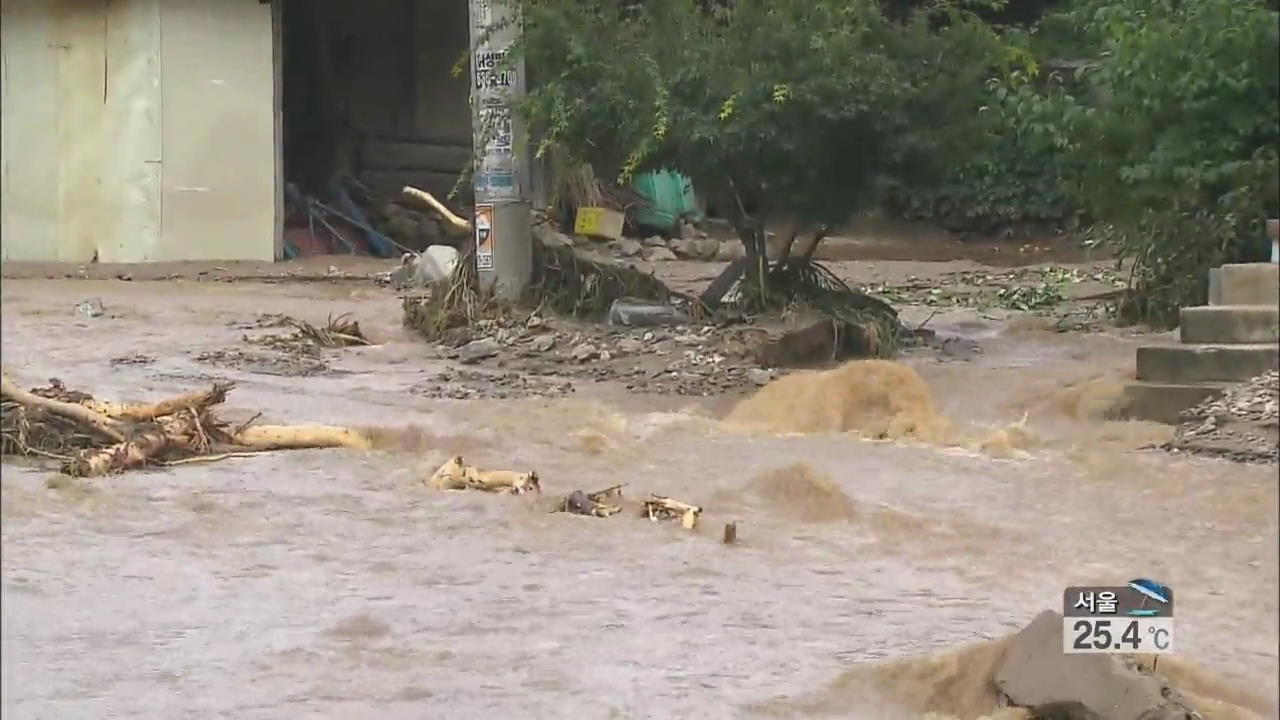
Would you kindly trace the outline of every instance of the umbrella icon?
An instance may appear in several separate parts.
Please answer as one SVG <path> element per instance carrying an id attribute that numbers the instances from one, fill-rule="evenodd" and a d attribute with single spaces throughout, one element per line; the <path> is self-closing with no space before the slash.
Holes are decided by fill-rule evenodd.
<path id="1" fill-rule="evenodd" d="M 1139 608 L 1127 611 L 1130 616 L 1153 616 L 1159 614 L 1160 608 L 1146 608 L 1149 599 L 1165 606 L 1170 602 L 1171 592 L 1167 586 L 1149 579 L 1139 578 L 1129 582 L 1127 586 L 1143 595 Z"/>

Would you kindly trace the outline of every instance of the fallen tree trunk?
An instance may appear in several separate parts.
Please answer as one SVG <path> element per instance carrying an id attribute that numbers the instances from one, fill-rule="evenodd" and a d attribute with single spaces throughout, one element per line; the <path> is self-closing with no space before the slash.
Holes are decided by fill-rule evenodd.
<path id="1" fill-rule="evenodd" d="M 406 197 L 419 201 L 439 213 L 444 220 L 459 230 L 471 231 L 471 223 L 450 211 L 445 205 L 428 192 L 406 185 L 402 190 L 402 194 Z"/>
<path id="2" fill-rule="evenodd" d="M 301 449 L 330 448 L 340 447 L 365 450 L 371 448 L 371 442 L 366 435 L 350 428 L 317 425 L 281 426 L 260 425 L 244 428 L 231 436 L 231 444 L 256 450 Z"/>
<path id="3" fill-rule="evenodd" d="M 235 387 L 233 383 L 215 383 L 211 389 L 202 391 L 187 393 L 177 397 L 147 404 L 116 403 L 91 400 L 82 401 L 82 405 L 90 408 L 112 419 L 134 422 L 147 421 L 174 414 L 186 409 L 199 411 L 224 401 L 228 392 Z"/>
<path id="4" fill-rule="evenodd" d="M 213 414 L 212 407 L 223 402 L 234 385 L 221 382 L 204 391 L 189 393 L 154 403 L 123 403 L 98 400 L 88 394 L 69 390 L 55 379 L 48 388 L 21 390 L 7 377 L 2 378 L 3 412 L 0 421 L 3 454 L 46 457 L 59 460 L 61 472 L 73 476 L 96 477 L 151 465 L 166 465 L 243 456 L 249 451 L 339 447 L 368 450 L 372 445 L 367 435 L 351 428 L 317 425 L 285 426 L 243 426 L 233 431 Z"/>
<path id="5" fill-rule="evenodd" d="M 193 412 L 184 416 L 164 418 L 152 428 L 138 433 L 126 441 L 98 450 L 83 452 L 77 457 L 63 463 L 60 471 L 74 477 L 96 477 L 139 468 L 157 460 L 169 450 L 177 448 L 189 448 L 197 435 L 198 418 Z"/>
<path id="6" fill-rule="evenodd" d="M 0 396 L 11 399 L 25 406 L 42 409 L 54 414 L 70 419 L 87 426 L 102 435 L 116 442 L 124 442 L 125 438 L 120 425 L 117 421 L 101 413 L 77 403 L 71 403 L 39 396 L 19 388 L 5 375 L 0 380 Z"/>

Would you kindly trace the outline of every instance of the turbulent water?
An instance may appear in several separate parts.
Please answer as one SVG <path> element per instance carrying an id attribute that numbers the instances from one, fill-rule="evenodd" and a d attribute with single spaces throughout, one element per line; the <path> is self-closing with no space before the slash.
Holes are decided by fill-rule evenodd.
<path id="1" fill-rule="evenodd" d="M 1168 437 L 1167 427 L 1101 421 L 1131 363 L 1136 340 L 1113 335 L 1061 336 L 965 315 L 936 317 L 930 327 L 979 339 L 985 352 L 972 362 L 918 362 L 790 381 L 783 413 L 765 391 L 720 422 L 725 402 L 630 396 L 615 387 L 582 387 L 568 400 L 428 401 L 406 392 L 441 368 L 399 329 L 396 301 L 377 288 L 51 281 L 6 281 L 3 290 L 4 366 L 21 386 L 39 385 L 52 375 L 103 398 L 139 400 L 177 394 L 218 376 L 237 380 L 226 415 L 379 428 L 375 452 L 302 451 L 127 474 L 105 480 L 51 482 L 48 469 L 6 463 L 3 473 L 3 711 L 12 718 L 322 718 L 335 717 L 722 718 L 827 715 L 861 718 L 998 717 L 988 685 L 1005 636 L 1060 600 L 1063 587 L 1153 576 L 1178 589 L 1178 657 L 1160 665 L 1193 692 L 1274 718 L 1277 689 L 1277 491 L 1273 469 L 1133 450 Z M 343 351 L 329 360 L 336 372 L 306 379 L 263 375 L 202 365 L 192 354 L 236 346 L 242 332 L 227 325 L 268 310 L 321 322 L 327 313 L 352 312 L 380 345 Z M 693 533 L 626 514 L 605 520 L 549 513 L 555 496 L 620 483 L 632 499 L 653 491 L 706 506 L 701 526 Z M 538 470 L 545 498 L 429 492 L 421 481 L 451 453 L 481 467 Z M 76 301 L 101 296 L 109 315 L 89 320 L 70 311 Z M 737 521 L 739 544 L 720 544 L 721 524 Z M 876 412 L 832 416 L 842 400 Z M 147 364 L 109 362 L 138 354 L 155 358 Z"/>

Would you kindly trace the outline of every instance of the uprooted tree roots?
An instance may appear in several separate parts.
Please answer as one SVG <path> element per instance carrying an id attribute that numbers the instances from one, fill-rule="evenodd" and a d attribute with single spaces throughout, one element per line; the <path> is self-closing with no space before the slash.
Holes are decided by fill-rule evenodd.
<path id="1" fill-rule="evenodd" d="M 572 246 L 543 239 L 534 244 L 537 275 L 532 291 L 536 302 L 553 313 L 591 319 L 603 319 L 614 301 L 627 298 L 659 303 L 668 303 L 674 294 L 664 283 L 652 275 L 618 262 L 593 258 L 575 250 Z"/>
<path id="2" fill-rule="evenodd" d="M 851 287 L 823 265 L 806 259 L 792 258 L 780 264 L 774 263 L 768 271 L 768 297 L 760 297 L 759 284 L 745 281 L 740 282 L 745 307 L 761 309 L 802 308 L 812 310 L 831 321 L 837 344 L 835 357 L 888 357 L 893 355 L 902 336 L 908 332 L 901 322 L 896 310 L 888 303 Z"/>
<path id="3" fill-rule="evenodd" d="M 404 326 L 417 331 L 429 341 L 438 341 L 448 332 L 457 328 L 473 326 L 480 319 L 501 317 L 506 310 L 490 296 L 481 293 L 473 253 L 467 253 L 460 258 L 447 283 L 434 286 L 426 296 L 405 296 L 402 305 Z"/>
<path id="4" fill-rule="evenodd" d="M 595 320 L 604 319 L 614 301 L 625 298 L 657 303 L 668 303 L 675 297 L 688 303 L 692 316 L 699 317 L 705 309 L 698 300 L 675 293 L 653 275 L 609 259 L 595 257 L 576 250 L 569 241 L 547 229 L 533 233 L 535 275 L 524 302 L 530 307 L 540 308 L 552 314 Z M 404 325 L 417 331 L 430 341 L 437 341 L 449 330 L 473 325 L 480 320 L 497 318 L 512 310 L 481 291 L 472 252 L 461 257 L 449 281 L 433 288 L 425 297 L 405 297 L 403 304 Z"/>
<path id="5" fill-rule="evenodd" d="M 59 459 L 62 473 L 84 477 L 107 475 L 145 466 L 216 460 L 238 455 L 281 449 L 343 447 L 365 449 L 371 447 L 366 435 L 348 428 L 314 425 L 290 426 L 242 425 L 234 428 L 214 415 L 213 406 L 222 403 L 235 385 L 219 382 L 206 391 L 196 392 L 150 404 L 132 404 L 98 401 L 89 394 L 68 389 L 60 382 L 52 379 L 48 387 L 24 391 L 5 376 L 0 391 L 0 454 Z"/>

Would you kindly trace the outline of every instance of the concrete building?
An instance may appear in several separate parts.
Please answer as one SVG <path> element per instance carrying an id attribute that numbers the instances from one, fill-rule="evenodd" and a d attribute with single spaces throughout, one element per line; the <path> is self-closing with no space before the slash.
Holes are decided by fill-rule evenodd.
<path id="1" fill-rule="evenodd" d="M 409 183 L 443 196 L 470 158 L 471 130 L 467 77 L 450 72 L 468 48 L 468 12 L 466 0 L 4 0 L 0 6 L 0 122 L 3 164 L 0 191 L 0 245 L 4 261 L 139 262 L 190 260 L 272 260 L 281 257 L 285 182 L 318 190 L 336 170 L 350 172 L 382 192 Z"/>

